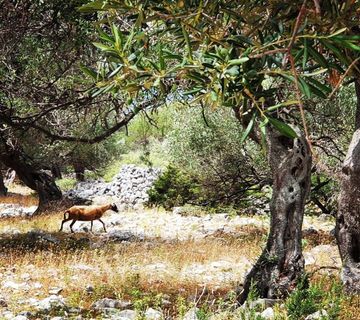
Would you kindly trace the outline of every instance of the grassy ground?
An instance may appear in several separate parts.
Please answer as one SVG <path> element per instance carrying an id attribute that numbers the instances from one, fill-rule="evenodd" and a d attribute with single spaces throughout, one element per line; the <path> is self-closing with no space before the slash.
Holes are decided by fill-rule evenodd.
<path id="1" fill-rule="evenodd" d="M 125 299 L 132 301 L 133 307 L 142 312 L 148 307 L 161 307 L 165 314 L 179 317 L 195 304 L 199 307 L 198 315 L 200 320 L 208 319 L 211 314 L 218 314 L 211 319 L 260 319 L 250 313 L 246 316 L 232 310 L 237 285 L 236 281 L 225 282 L 221 285 L 204 284 L 201 279 L 180 276 L 183 269 L 196 264 L 204 265 L 217 261 L 227 261 L 233 263 L 241 263 L 245 257 L 253 263 L 256 259 L 266 241 L 266 230 L 248 226 L 237 236 L 220 235 L 198 241 L 179 241 L 167 242 L 162 240 L 138 241 L 123 243 L 104 243 L 99 235 L 86 233 L 71 234 L 58 232 L 62 216 L 62 208 L 48 214 L 31 219 L 16 218 L 0 220 L 0 284 L 10 280 L 19 283 L 27 283 L 27 290 L 1 289 L 1 295 L 8 297 L 9 308 L 16 313 L 24 310 L 24 304 L 20 303 L 32 297 L 39 299 L 49 296 L 49 290 L 54 287 L 63 288 L 62 295 L 66 298 L 69 305 L 82 308 L 85 317 L 96 316 L 89 311 L 93 302 L 104 297 Z M 314 272 L 310 279 L 311 291 L 302 290 L 298 296 L 294 295 L 284 304 L 280 303 L 275 309 L 277 319 L 305 319 L 301 316 L 295 316 L 300 309 L 305 314 L 324 307 L 336 311 L 337 317 L 327 319 L 359 319 L 360 303 L 359 297 L 344 296 L 339 285 L 338 271 L 335 270 L 325 277 L 319 272 Z M 13 195 L 11 197 L 1 198 L 0 202 L 20 203 L 24 205 L 36 205 L 37 199 L 30 195 L 25 196 Z M 334 241 L 325 233 L 315 237 L 308 237 L 303 244 L 308 248 L 321 244 L 327 244 Z M 45 242 L 28 232 L 35 229 L 42 230 L 60 239 L 59 243 Z M 166 272 L 161 271 L 161 265 L 166 265 Z M 11 234 L 11 230 L 17 229 L 17 233 Z M 90 285 L 93 289 L 90 293 L 87 289 Z M 291 312 L 294 303 L 297 307 Z"/>
<path id="2" fill-rule="evenodd" d="M 64 288 L 63 295 L 68 301 L 70 305 L 88 309 L 94 301 L 104 297 L 128 299 L 138 304 L 138 308 L 143 309 L 147 306 L 158 306 L 161 297 L 168 297 L 173 304 L 166 307 L 169 314 L 179 313 L 177 309 L 191 304 L 192 298 L 203 290 L 204 285 L 193 278 L 189 279 L 179 277 L 181 270 L 188 266 L 195 264 L 204 264 L 221 260 L 233 262 L 241 261 L 243 255 L 253 259 L 259 254 L 260 248 L 257 243 L 264 236 L 255 230 L 242 239 L 224 238 L 210 239 L 196 242 L 192 241 L 167 243 L 162 241 L 150 243 L 146 241 L 123 244 L 109 244 L 91 247 L 89 241 L 97 237 L 87 234 L 77 234 L 73 235 L 57 232 L 62 215 L 56 214 L 38 217 L 31 220 L 14 219 L 0 222 L 0 232 L 15 228 L 22 232 L 18 235 L 3 237 L 0 241 L 0 246 L 2 253 L 0 257 L 0 268 L 4 273 L 11 272 L 13 281 L 20 283 L 24 281 L 24 274 L 31 274 L 31 283 L 40 283 L 43 287 L 15 293 L 11 290 L 6 294 L 6 289 L 2 294 L 11 296 L 10 309 L 19 312 L 24 307 L 17 302 L 30 297 L 45 298 L 51 287 L 59 287 Z M 35 229 L 45 230 L 61 239 L 61 244 L 42 244 L 26 236 L 25 232 Z M 216 286 L 207 285 L 205 297 L 221 297 L 235 288 L 236 283 L 229 283 L 220 288 Z M 156 269 L 157 265 L 166 265 L 166 273 Z M 93 286 L 94 292 L 89 294 L 86 290 L 86 286 Z"/>

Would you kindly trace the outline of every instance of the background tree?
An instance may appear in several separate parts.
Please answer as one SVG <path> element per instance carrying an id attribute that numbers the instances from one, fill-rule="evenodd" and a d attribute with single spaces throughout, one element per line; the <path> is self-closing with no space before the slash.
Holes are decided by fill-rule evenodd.
<path id="1" fill-rule="evenodd" d="M 84 78 L 81 63 L 95 67 L 97 62 L 91 42 L 93 30 L 90 26 L 97 14 L 82 15 L 75 9 L 84 2 L 80 0 L 69 1 L 65 4 L 61 1 L 55 0 L 43 2 L 23 0 L 15 1 L 2 1 L 3 8 L 0 15 L 0 160 L 5 166 L 15 169 L 20 179 L 29 187 L 37 191 L 40 199 L 39 211 L 46 208 L 48 201 L 61 199 L 61 194 L 52 177 L 42 170 L 46 166 L 41 160 L 41 155 L 33 156 L 27 153 L 29 144 L 35 150 L 40 150 L 42 146 L 59 141 L 91 143 L 101 142 L 126 124 L 143 108 L 148 104 L 149 95 L 135 105 L 124 105 L 120 96 L 115 97 L 104 94 L 100 98 L 95 95 L 88 95 L 84 92 L 93 83 Z M 92 69 L 86 67 L 85 72 L 94 76 Z"/>
<path id="2" fill-rule="evenodd" d="M 22 136 L 29 135 L 33 137 L 33 144 L 37 144 L 37 135 L 32 133 L 28 124 L 36 124 L 41 112 L 35 112 L 43 109 L 44 104 L 53 108 L 55 104 L 61 104 L 74 95 L 69 90 L 71 83 L 70 76 L 77 57 L 81 56 L 81 41 L 74 36 L 84 34 L 84 29 L 80 25 L 79 16 L 74 9 L 81 2 L 71 2 L 64 6 L 58 0 L 45 3 L 26 1 L 3 1 L 0 22 L 1 63 L 0 70 L 0 127 L 1 131 L 0 158 L 1 162 L 16 171 L 20 179 L 28 186 L 38 192 L 40 200 L 39 209 L 46 206 L 48 201 L 61 199 L 61 193 L 50 176 L 41 170 L 41 165 L 26 154 L 21 141 Z M 21 121 L 29 123 L 21 127 Z"/>
<path id="3" fill-rule="evenodd" d="M 7 188 L 5 187 L 3 175 L 1 169 L 0 171 L 0 196 L 6 196 L 7 194 Z"/>

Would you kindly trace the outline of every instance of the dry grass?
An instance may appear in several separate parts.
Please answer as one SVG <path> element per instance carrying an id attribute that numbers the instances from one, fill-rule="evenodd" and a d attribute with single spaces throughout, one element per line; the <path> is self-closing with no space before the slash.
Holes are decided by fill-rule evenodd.
<path id="1" fill-rule="evenodd" d="M 341 306 L 341 310 L 339 318 L 341 320 L 359 320 L 360 318 L 360 296 L 356 295 L 358 296 L 351 296 L 343 302 Z"/>
<path id="2" fill-rule="evenodd" d="M 0 286 L 7 281 L 22 283 L 28 286 L 27 290 L 17 290 L 9 288 L 2 288 L 1 295 L 8 297 L 9 308 L 14 312 L 23 311 L 26 304 L 20 303 L 32 297 L 39 299 L 49 296 L 49 290 L 54 287 L 63 288 L 62 294 L 67 300 L 68 304 L 88 310 L 93 302 L 104 297 L 129 299 L 134 302 L 136 307 L 141 309 L 147 306 L 157 306 L 162 295 L 172 303 L 162 307 L 166 314 L 179 314 L 184 305 L 188 306 L 202 295 L 201 301 L 209 302 L 220 298 L 225 299 L 237 286 L 244 271 L 248 269 L 248 262 L 254 262 L 260 253 L 266 239 L 267 230 L 252 226 L 241 227 L 237 231 L 237 236 L 219 233 L 200 241 L 166 242 L 159 239 L 121 243 L 104 242 L 99 235 L 86 233 L 57 233 L 62 217 L 63 208 L 59 206 L 50 213 L 31 219 L 14 218 L 0 221 Z M 206 280 L 199 274 L 184 273 L 184 269 L 196 271 L 199 267 L 220 261 L 224 261 L 238 268 L 239 276 L 222 282 Z M 351 297 L 343 300 L 340 320 L 360 319 L 360 297 Z M 306 236 L 307 249 L 320 244 L 333 244 L 333 240 L 327 233 L 321 232 L 319 234 Z M 34 237 L 28 232 L 35 229 L 43 230 L 61 241 L 57 244 Z M 5 199 L 10 202 L 25 205 L 33 205 L 37 199 L 31 196 L 13 196 Z M 17 229 L 21 233 L 9 235 L 9 231 Z M 94 290 L 91 294 L 86 290 L 86 286 L 92 286 Z M 312 278 L 312 282 L 320 281 L 316 275 Z M 334 276 L 338 278 L 338 271 L 333 271 Z M 236 275 L 237 270 L 230 270 Z"/>
<path id="3" fill-rule="evenodd" d="M 10 193 L 8 196 L 4 197 L 5 196 L 0 196 L 0 203 L 8 203 L 15 204 L 26 207 L 39 205 L 38 204 L 38 199 L 36 196 L 32 195 L 25 195 L 13 193 Z"/>
<path id="4" fill-rule="evenodd" d="M 16 183 L 14 183 L 7 186 L 8 190 L 8 192 L 14 194 L 18 195 L 31 196 L 35 196 L 36 193 L 33 190 L 22 184 Z"/>
<path id="5" fill-rule="evenodd" d="M 252 226 L 242 228 L 239 232 L 239 237 L 235 238 L 224 234 L 219 234 L 200 241 L 168 242 L 157 240 L 123 243 L 104 243 L 98 235 L 83 233 L 70 234 L 57 232 L 63 215 L 61 210 L 30 219 L 17 218 L 0 220 L 0 279 L 0 283 L 9 280 L 19 283 L 26 282 L 29 286 L 28 291 L 8 289 L 2 291 L 3 295 L 10 296 L 9 308 L 14 311 L 23 311 L 23 305 L 18 302 L 33 297 L 40 299 L 49 296 L 49 288 L 56 287 L 64 288 L 62 293 L 71 305 L 87 309 L 98 299 L 106 297 L 133 299 L 144 299 L 143 292 L 150 305 L 155 303 L 153 298 L 160 294 L 167 294 L 173 303 L 168 311 L 173 314 L 176 308 L 175 301 L 180 295 L 186 299 L 199 293 L 204 288 L 204 279 L 196 275 L 192 276 L 182 275 L 183 270 L 220 261 L 249 268 L 249 261 L 244 261 L 244 257 L 253 262 L 258 255 L 265 240 L 266 229 L 260 230 Z M 222 283 L 207 281 L 205 297 L 223 295 L 236 287 L 237 281 L 230 280 Z M 43 241 L 28 232 L 33 230 L 42 230 L 60 240 L 59 244 Z M 92 295 L 86 292 L 86 285 L 91 285 L 94 289 Z M 9 235 L 10 230 L 17 230 L 18 234 Z M 41 284 L 41 288 L 33 288 L 36 283 Z M 245 271 L 239 267 L 240 275 Z M 29 273 L 31 279 L 26 279 Z"/>
<path id="6" fill-rule="evenodd" d="M 55 245 L 44 247 L 40 245 L 31 248 L 28 243 L 27 251 L 21 250 L 21 246 L 13 239 L 7 242 L 2 241 L 2 250 L 3 254 L 0 258 L 0 266 L 3 275 L 1 280 L 4 281 L 4 275 L 10 272 L 12 276 L 13 281 L 22 283 L 26 273 L 31 274 L 31 279 L 28 283 L 38 283 L 42 284 L 42 289 L 31 289 L 27 292 L 20 291 L 16 294 L 12 294 L 11 309 L 20 311 L 21 307 L 17 302 L 31 296 L 42 297 L 48 296 L 48 290 L 52 287 L 59 287 L 64 288 L 63 295 L 68 298 L 70 304 L 88 309 L 93 302 L 100 298 L 107 297 L 120 297 L 133 300 L 135 294 L 142 291 L 153 297 L 159 293 L 167 294 L 172 297 L 180 295 L 187 297 L 201 291 L 203 284 L 195 279 L 180 276 L 183 268 L 196 264 L 205 264 L 215 261 L 223 260 L 233 263 L 241 263 L 244 256 L 254 259 L 260 253 L 257 245 L 247 246 L 239 239 L 209 239 L 197 242 L 192 241 L 168 243 L 160 242 L 156 243 L 140 242 L 125 244 L 110 244 L 97 248 L 92 248 L 87 239 L 93 240 L 90 235 L 80 234 L 74 235 L 62 234 L 61 248 Z M 214 295 L 220 292 L 226 292 L 233 289 L 237 284 L 229 282 L 220 287 L 215 285 L 208 284 L 209 294 Z M 85 290 L 87 285 L 94 287 L 94 294 L 88 294 Z M 167 266 L 164 270 L 160 266 Z"/>
<path id="7" fill-rule="evenodd" d="M 32 230 L 43 230 L 47 232 L 54 232 L 59 229 L 60 223 L 63 217 L 63 210 L 57 212 L 51 213 L 37 217 L 33 218 L 19 218 L 21 217 L 12 218 L 0 219 L 0 233 L 7 233 L 12 230 L 17 230 L 23 233 L 28 232 Z"/>

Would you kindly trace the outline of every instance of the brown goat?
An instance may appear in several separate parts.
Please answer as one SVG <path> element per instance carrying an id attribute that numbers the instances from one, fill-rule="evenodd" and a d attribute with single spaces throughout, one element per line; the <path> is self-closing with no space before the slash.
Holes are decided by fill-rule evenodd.
<path id="1" fill-rule="evenodd" d="M 68 221 L 73 220 L 70 225 L 70 229 L 72 233 L 74 232 L 72 228 L 76 221 L 91 221 L 91 227 L 90 231 L 92 231 L 93 223 L 94 220 L 99 220 L 103 225 L 105 233 L 106 231 L 105 224 L 101 219 L 102 215 L 108 210 L 112 210 L 118 213 L 118 207 L 114 204 L 109 204 L 107 205 L 97 206 L 91 205 L 93 206 L 74 206 L 69 209 L 65 211 L 63 220 L 61 224 L 61 227 L 59 231 L 62 231 L 64 223 Z M 65 216 L 68 214 L 68 217 Z"/>

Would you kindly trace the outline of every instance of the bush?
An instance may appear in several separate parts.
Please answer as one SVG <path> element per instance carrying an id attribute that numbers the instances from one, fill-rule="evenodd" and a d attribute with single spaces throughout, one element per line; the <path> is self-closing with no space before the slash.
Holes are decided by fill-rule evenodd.
<path id="1" fill-rule="evenodd" d="M 208 200 L 202 203 L 197 199 L 198 204 L 214 206 L 221 204 L 239 206 L 246 196 L 246 189 L 258 184 L 268 176 L 266 160 L 260 148 L 250 141 L 241 144 L 242 128 L 230 109 L 207 110 L 202 114 L 200 108 L 186 108 L 188 109 L 174 111 L 174 121 L 172 130 L 168 133 L 169 145 L 169 157 L 172 164 L 184 172 L 201 186 L 200 198 Z"/>
<path id="2" fill-rule="evenodd" d="M 180 206 L 185 204 L 196 198 L 199 191 L 198 189 L 199 187 L 191 178 L 182 172 L 178 169 L 170 165 L 166 169 L 159 177 L 155 182 L 152 188 L 148 192 L 149 198 L 148 205 L 153 206 L 162 206 L 168 210 L 175 206 Z"/>
<path id="3" fill-rule="evenodd" d="M 287 300 L 286 305 L 288 311 L 288 315 L 290 320 L 297 320 L 302 318 L 307 315 L 311 314 L 315 312 L 319 309 L 319 305 L 322 297 L 322 292 L 316 287 L 309 288 L 308 279 L 304 276 L 299 282 L 296 289 Z"/>
<path id="4" fill-rule="evenodd" d="M 326 320 L 333 320 L 338 319 L 342 295 L 341 285 L 335 282 L 329 283 L 329 279 L 324 280 L 327 287 L 326 289 L 324 283 L 320 282 L 313 285 L 309 285 L 309 281 L 306 275 L 301 278 L 295 291 L 290 295 L 285 304 L 287 309 L 289 319 L 292 320 L 305 319 L 306 316 L 321 310 L 326 310 L 327 313 Z"/>
<path id="5" fill-rule="evenodd" d="M 76 184 L 76 180 L 72 178 L 64 178 L 62 179 L 58 179 L 56 183 L 60 189 L 64 192 L 74 188 Z"/>

